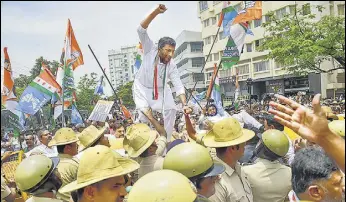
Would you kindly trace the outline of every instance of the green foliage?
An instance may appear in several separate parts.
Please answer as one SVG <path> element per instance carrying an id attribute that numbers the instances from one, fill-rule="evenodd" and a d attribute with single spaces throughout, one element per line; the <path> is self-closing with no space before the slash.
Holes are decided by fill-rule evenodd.
<path id="1" fill-rule="evenodd" d="M 129 82 L 124 85 L 118 87 L 117 92 L 118 98 L 122 100 L 123 105 L 124 105 L 128 108 L 135 107 L 135 104 L 133 99 L 132 90 L 133 81 L 132 81 L 130 82 Z M 115 100 L 115 95 L 114 95 L 110 97 L 109 100 Z"/>
<path id="2" fill-rule="evenodd" d="M 82 77 L 78 83 L 77 90 L 77 106 L 79 110 L 87 110 L 90 112 L 92 111 L 94 106 L 92 103 L 93 100 L 98 100 L 100 96 L 94 95 L 94 91 L 95 89 L 99 78 L 98 78 L 96 73 L 91 73 L 90 75 L 86 74 Z"/>
<path id="3" fill-rule="evenodd" d="M 310 72 L 324 73 L 333 71 L 337 69 L 345 69 L 345 18 L 338 16 L 324 16 L 317 22 L 315 14 L 310 14 L 310 8 L 304 7 L 300 10 L 293 6 L 292 8 L 293 13 L 285 15 L 282 19 L 278 19 L 273 12 L 267 13 L 270 21 L 262 24 L 266 31 L 263 43 L 259 48 L 260 51 L 269 50 L 270 52 L 266 58 L 273 59 L 278 63 L 285 66 L 288 72 L 296 74 L 306 74 Z M 332 59 L 338 62 L 334 67 L 327 70 L 321 68 L 322 62 Z M 320 6 L 316 8 L 321 12 L 324 8 Z"/>

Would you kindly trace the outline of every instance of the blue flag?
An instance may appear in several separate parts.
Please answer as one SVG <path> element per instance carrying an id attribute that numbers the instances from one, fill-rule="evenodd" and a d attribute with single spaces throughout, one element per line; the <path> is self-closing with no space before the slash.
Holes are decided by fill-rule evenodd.
<path id="1" fill-rule="evenodd" d="M 33 87 L 29 85 L 24 91 L 22 95 L 18 104 L 17 109 L 21 111 L 26 114 L 34 115 L 40 109 L 51 99 L 51 95 L 46 94 Z"/>
<path id="2" fill-rule="evenodd" d="M 95 89 L 94 94 L 95 95 L 103 95 L 104 94 L 103 85 L 103 74 L 100 78 L 100 79 Z"/>
<path id="3" fill-rule="evenodd" d="M 74 104 L 72 105 L 71 118 L 71 122 L 72 124 L 76 124 L 83 123 L 83 120 L 80 114 Z"/>

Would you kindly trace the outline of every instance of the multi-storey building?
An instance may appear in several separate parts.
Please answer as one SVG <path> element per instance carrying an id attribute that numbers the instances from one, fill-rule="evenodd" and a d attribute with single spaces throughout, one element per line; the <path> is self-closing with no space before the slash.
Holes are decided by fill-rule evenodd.
<path id="1" fill-rule="evenodd" d="M 266 93 L 271 93 L 275 92 L 284 94 L 293 93 L 300 91 L 305 91 L 315 93 L 321 93 L 323 97 L 331 97 L 345 92 L 345 74 L 344 70 L 335 71 L 331 73 L 315 74 L 310 74 L 307 76 L 296 76 L 288 74 L 283 68 L 284 67 L 273 60 L 266 60 L 265 56 L 270 52 L 266 51 L 262 52 L 256 50 L 263 40 L 265 31 L 261 26 L 262 22 L 267 22 L 269 19 L 267 15 L 269 11 L 274 11 L 277 17 L 281 18 L 287 13 L 293 12 L 295 2 L 300 9 L 305 4 L 308 13 L 313 13 L 317 14 L 317 19 L 324 15 L 344 15 L 345 11 L 345 2 L 341 1 L 323 1 L 319 2 L 325 7 L 321 15 L 314 6 L 309 6 L 312 1 L 263 1 L 262 6 L 262 19 L 252 21 L 249 26 L 255 36 L 247 35 L 243 50 L 239 63 L 229 70 L 220 70 L 219 74 L 220 78 L 221 91 L 228 97 L 234 96 L 234 84 L 231 78 L 235 74 L 235 70 L 238 69 L 240 78 L 240 86 L 242 94 L 247 94 L 248 90 L 246 83 L 246 79 L 251 78 L 253 79 L 252 93 L 260 96 Z M 226 44 L 227 40 L 223 35 L 223 27 L 220 28 L 220 32 L 216 35 L 218 27 L 217 26 L 223 6 L 222 1 L 198 1 L 198 15 L 202 24 L 202 36 L 204 43 L 203 52 L 206 57 L 211 48 L 214 39 L 216 36 L 216 41 L 206 64 L 205 74 L 206 78 L 206 83 L 209 83 L 213 71 L 214 63 L 219 63 Z M 243 1 L 231 1 L 231 5 L 238 11 L 243 7 Z M 332 63 L 325 62 L 321 67 L 327 69 L 333 66 Z"/>
<path id="2" fill-rule="evenodd" d="M 109 73 L 111 82 L 114 88 L 116 89 L 122 85 L 123 85 L 131 81 L 133 81 L 135 72 L 135 66 L 134 68 L 135 59 L 137 52 L 136 45 L 131 45 L 133 46 L 127 46 L 121 47 L 120 51 L 113 50 L 109 50 L 108 52 L 109 64 Z"/>
<path id="3" fill-rule="evenodd" d="M 201 32 L 188 31 L 184 30 L 179 35 L 176 39 L 176 46 L 174 58 L 173 58 L 179 72 L 181 80 L 184 85 L 187 89 L 192 89 L 196 83 L 195 89 L 199 92 L 205 90 L 204 73 L 201 71 L 204 64 L 203 45 L 202 37 L 201 36 Z M 174 91 L 174 88 L 171 89 Z"/>

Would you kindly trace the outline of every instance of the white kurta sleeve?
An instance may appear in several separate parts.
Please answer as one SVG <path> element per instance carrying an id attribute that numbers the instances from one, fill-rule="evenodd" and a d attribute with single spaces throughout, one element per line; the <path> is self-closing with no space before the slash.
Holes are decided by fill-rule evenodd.
<path id="1" fill-rule="evenodd" d="M 149 38 L 147 31 L 147 29 L 144 29 L 140 24 L 137 30 L 138 35 L 140 39 L 144 53 L 145 54 L 149 53 L 152 49 L 153 49 L 154 45 L 153 41 Z"/>
<path id="2" fill-rule="evenodd" d="M 169 72 L 168 77 L 171 81 L 173 84 L 176 91 L 176 95 L 178 96 L 182 94 L 185 94 L 185 90 L 183 85 L 180 79 L 180 77 L 179 73 L 177 69 L 177 65 L 176 67 L 175 63 L 171 71 Z"/>

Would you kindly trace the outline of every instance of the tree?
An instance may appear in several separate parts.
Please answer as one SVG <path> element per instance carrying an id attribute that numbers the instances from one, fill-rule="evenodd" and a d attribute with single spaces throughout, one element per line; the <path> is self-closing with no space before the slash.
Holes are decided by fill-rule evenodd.
<path id="1" fill-rule="evenodd" d="M 132 94 L 132 91 L 133 81 L 127 83 L 126 84 L 119 87 L 118 94 L 119 99 L 121 99 L 123 104 L 128 107 L 134 107 L 135 105 Z"/>
<path id="2" fill-rule="evenodd" d="M 77 103 L 78 109 L 92 111 L 92 110 L 94 106 L 92 103 L 93 100 L 99 98 L 99 96 L 93 94 L 96 87 L 98 81 L 97 78 L 97 74 L 95 73 L 91 73 L 90 75 L 86 74 L 82 77 L 78 83 L 77 90 Z"/>
<path id="3" fill-rule="evenodd" d="M 273 59 L 278 63 L 285 66 L 291 66 L 285 68 L 289 73 L 300 74 L 306 74 L 310 72 L 323 73 L 331 72 L 337 69 L 345 69 L 345 18 L 337 16 L 324 16 L 317 22 L 315 14 L 307 14 L 307 6 L 299 10 L 295 5 L 293 8 L 294 12 L 290 14 L 285 15 L 282 19 L 278 19 L 273 12 L 267 13 L 270 21 L 262 24 L 266 32 L 264 42 L 259 48 L 260 51 L 267 50 L 271 51 L 267 57 L 269 59 Z M 337 61 L 333 67 L 327 70 L 320 67 L 323 61 Z M 317 8 L 319 12 L 323 12 L 323 7 L 319 6 Z"/>

